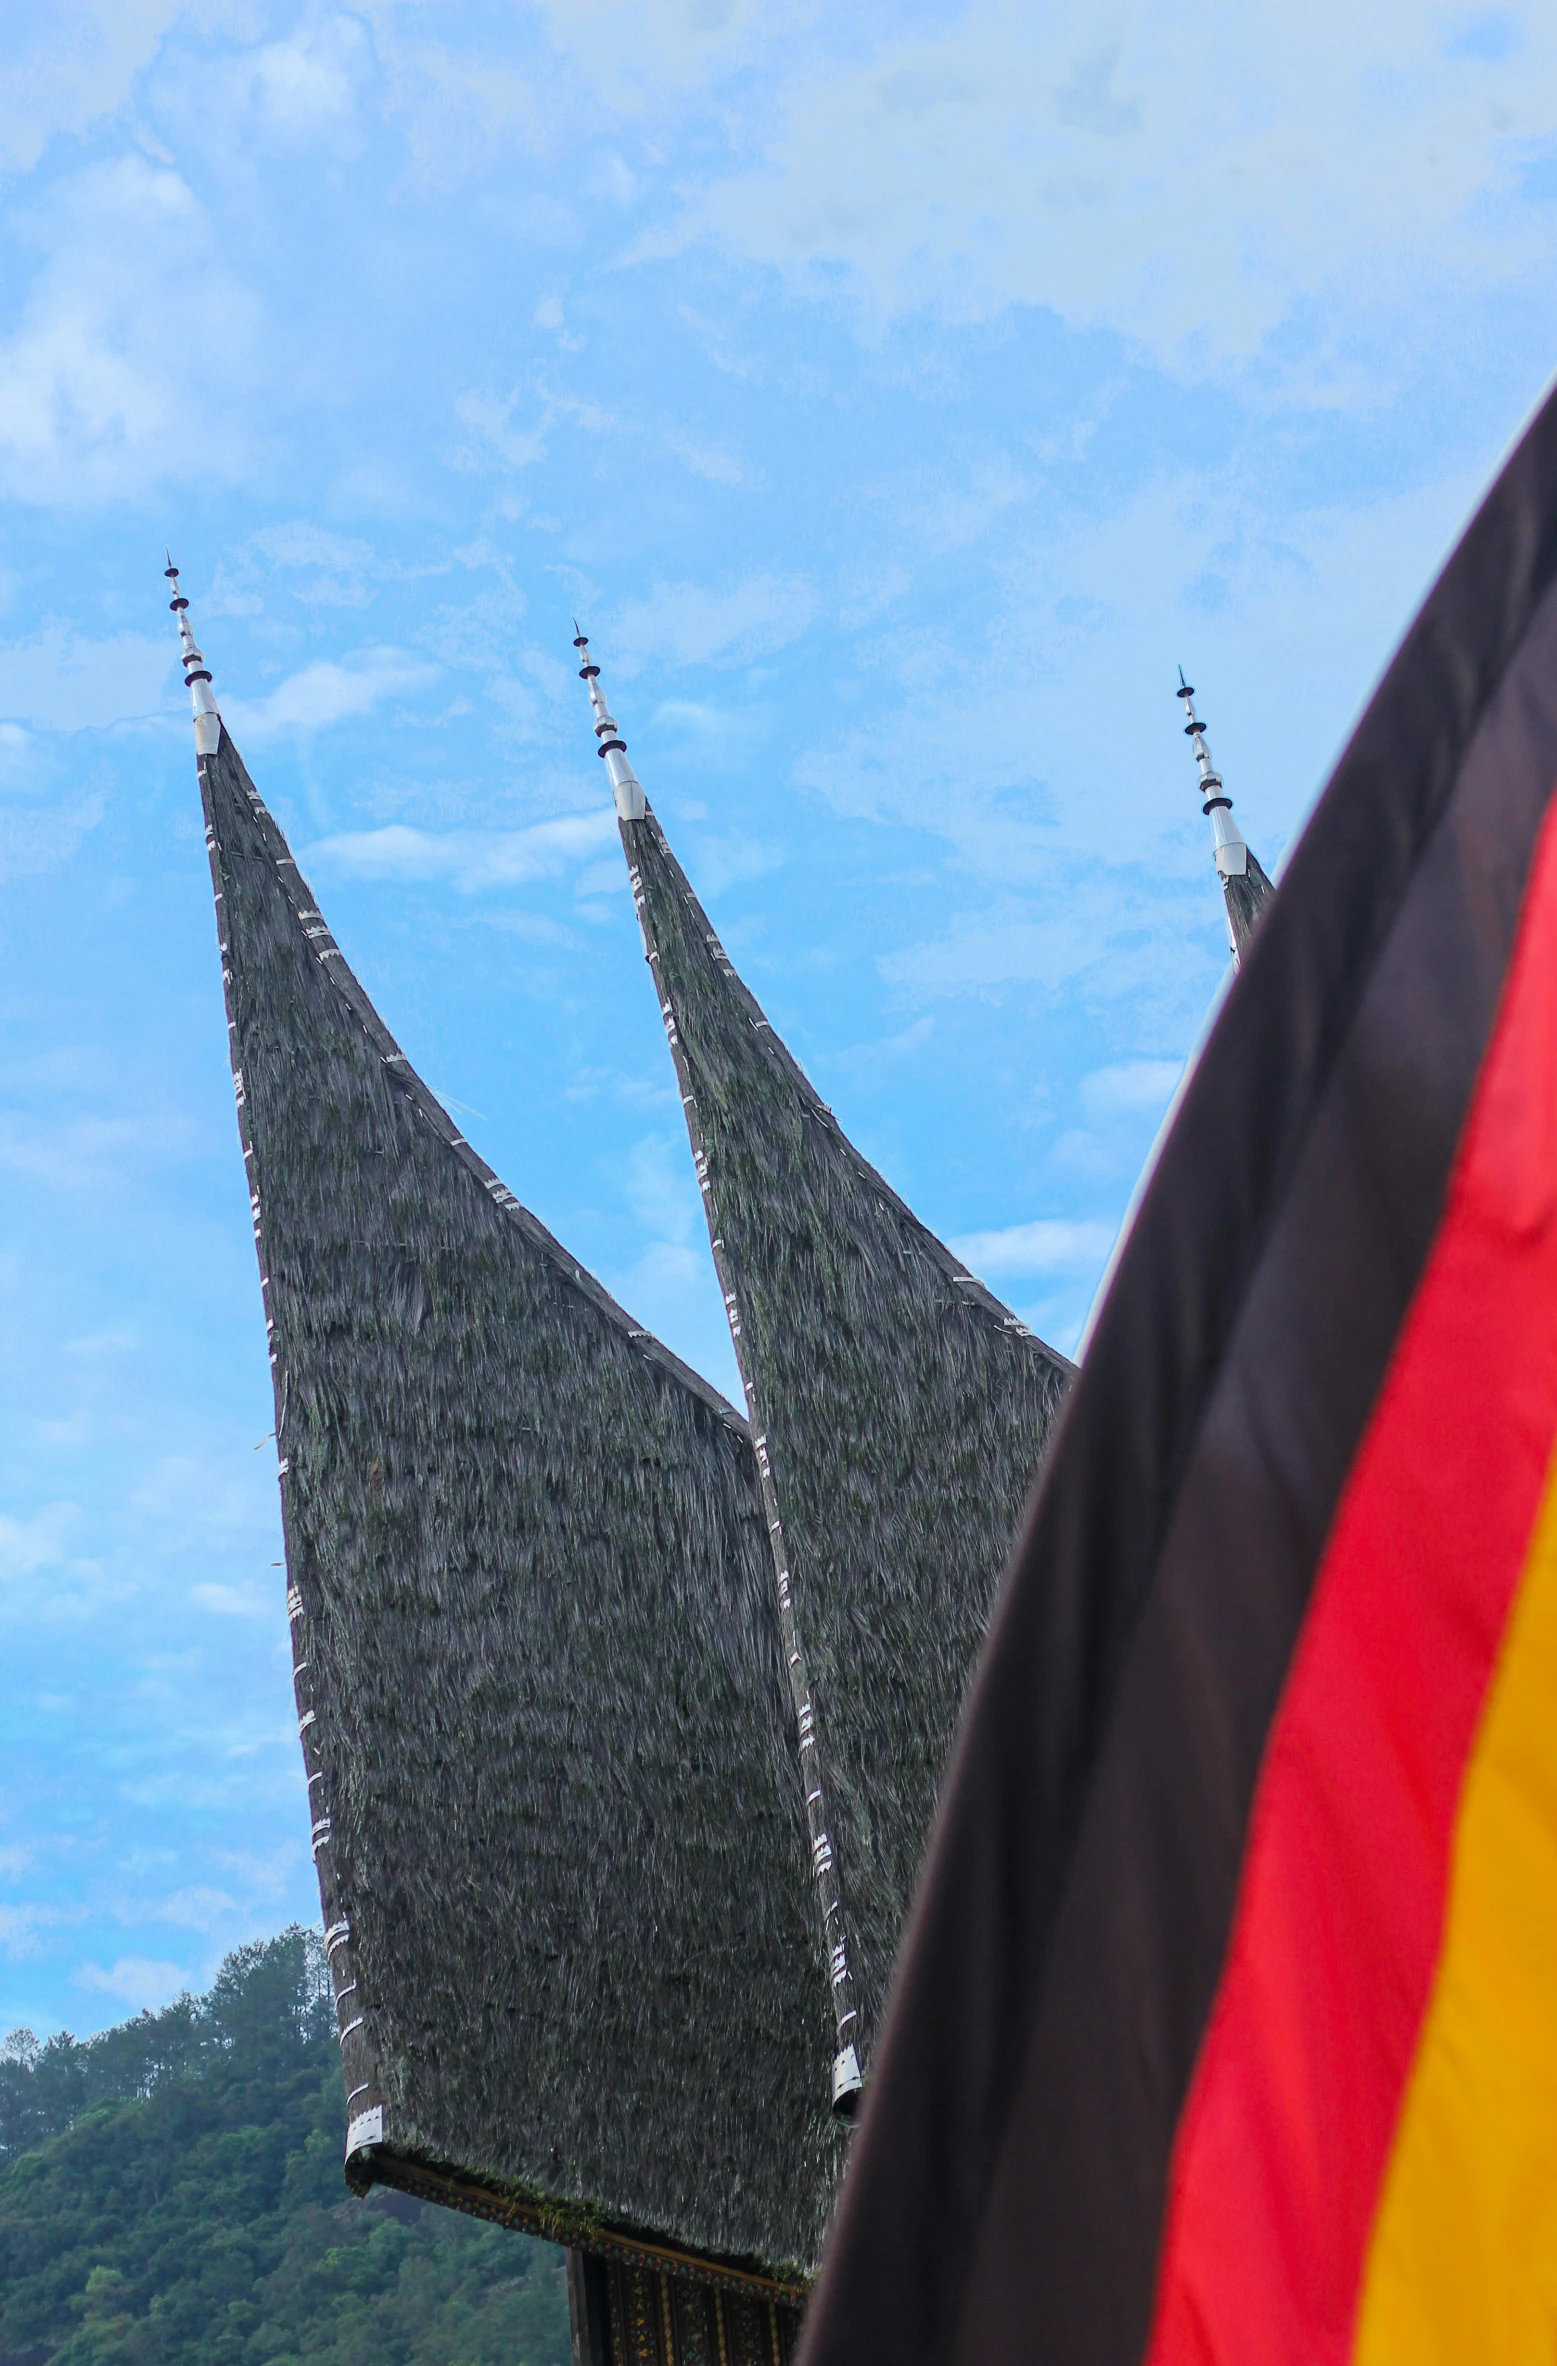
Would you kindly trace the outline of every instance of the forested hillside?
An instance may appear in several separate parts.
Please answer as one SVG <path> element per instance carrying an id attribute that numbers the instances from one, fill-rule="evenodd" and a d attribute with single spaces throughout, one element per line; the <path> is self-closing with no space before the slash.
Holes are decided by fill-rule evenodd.
<path id="1" fill-rule="evenodd" d="M 341 2172 L 344 2110 L 332 2009 L 316 1940 L 298 1929 L 229 1957 L 211 1991 L 82 2042 L 14 2035 L 0 2054 L 0 2366 L 79 2366 L 106 2361 L 145 2366 L 563 2366 L 570 2349 L 562 2253 L 548 2246 L 386 2193 L 361 2203 L 345 2194 Z"/>

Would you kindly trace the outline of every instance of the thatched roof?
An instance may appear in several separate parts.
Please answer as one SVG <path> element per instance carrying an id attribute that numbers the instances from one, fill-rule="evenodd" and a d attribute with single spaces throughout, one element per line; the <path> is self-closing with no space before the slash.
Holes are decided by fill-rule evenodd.
<path id="1" fill-rule="evenodd" d="M 652 816 L 624 825 L 759 1432 L 613 1302 L 482 1163 L 397 1049 L 345 962 L 213 709 L 201 764 L 238 1099 L 271 1344 L 300 1724 L 350 2097 L 349 2169 L 581 2243 L 798 2291 L 817 2259 L 843 2156 L 828 2085 L 842 2037 L 867 2054 L 948 1748 L 1001 1565 L 1069 1370 L 939 1244 L 848 1144 L 731 970 Z"/>
<path id="2" fill-rule="evenodd" d="M 1237 957 L 1241 961 L 1246 953 L 1257 921 L 1265 903 L 1274 891 L 1272 882 L 1263 870 L 1251 849 L 1246 849 L 1246 868 L 1241 874 L 1223 875 L 1221 880 L 1230 928 Z"/>
<path id="3" fill-rule="evenodd" d="M 496 1179 L 408 1066 L 347 967 L 226 733 L 201 763 L 239 1106 L 270 1330 L 298 1700 L 353 2122 L 353 2169 L 590 2244 L 631 2237 L 754 2267 L 792 2286 L 816 2259 L 841 2155 L 826 2093 L 832 2034 L 763 1515 L 747 1425 L 720 1397 L 630 1319 Z M 926 1764 L 912 1786 L 916 1838 L 943 1719 L 922 1731 L 909 1708 L 926 1642 L 905 1614 L 893 1626 L 903 1696 L 839 1762 L 891 1795 L 899 1749 Z M 965 1669 L 933 1675 L 929 1697 L 951 1700 Z M 847 1578 L 844 1617 L 874 1598 Z M 932 1664 L 957 1647 L 933 1620 Z"/>
<path id="4" fill-rule="evenodd" d="M 939 1779 L 1008 1549 L 1071 1369 L 969 1273 L 850 1144 L 733 970 L 651 811 L 620 821 L 650 963 L 661 999 L 765 1478 L 768 1512 L 801 1723 L 809 1706 L 817 1739 L 806 1781 L 831 1952 L 841 1935 L 849 1976 L 836 1984 L 839 2045 L 867 2054 L 921 1861 Z"/>

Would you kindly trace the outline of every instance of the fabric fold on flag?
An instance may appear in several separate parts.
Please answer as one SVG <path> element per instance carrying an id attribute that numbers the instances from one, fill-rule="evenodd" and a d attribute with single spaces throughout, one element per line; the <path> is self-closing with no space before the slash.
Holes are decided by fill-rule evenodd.
<path id="1" fill-rule="evenodd" d="M 1017 1550 L 955 1754 L 806 2340 L 805 2366 L 1045 2360 L 1045 2366 L 1526 2357 L 1557 2341 L 1557 1948 L 1556 1514 L 1547 1505 L 1557 1414 L 1557 401 L 1528 430 L 1409 633 L 1315 810 L 1190 1085 L 1125 1249 Z"/>

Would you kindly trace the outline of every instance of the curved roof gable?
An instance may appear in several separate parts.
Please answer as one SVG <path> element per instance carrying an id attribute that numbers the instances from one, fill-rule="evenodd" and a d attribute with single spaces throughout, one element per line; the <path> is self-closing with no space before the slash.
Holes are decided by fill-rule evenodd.
<path id="1" fill-rule="evenodd" d="M 1072 1368 L 994 1297 L 920 1221 L 847 1139 L 734 971 L 648 805 L 619 817 L 646 948 L 674 1058 L 757 1447 L 802 1737 L 814 1736 L 806 1780 L 813 1861 L 820 1867 L 841 2063 L 852 2045 L 863 2069 L 918 1874 L 940 1779 L 1006 1556 Z"/>
<path id="2" fill-rule="evenodd" d="M 349 2088 L 356 2170 L 593 2240 L 616 2229 L 786 2275 L 814 2263 L 833 2191 L 840 2141 L 826 2109 L 830 2029 L 761 1501 L 747 1426 L 721 1397 L 629 1318 L 480 1161 L 395 1045 L 350 971 L 215 711 L 200 764 L 240 1116 L 271 1343 L 299 1712 Z"/>

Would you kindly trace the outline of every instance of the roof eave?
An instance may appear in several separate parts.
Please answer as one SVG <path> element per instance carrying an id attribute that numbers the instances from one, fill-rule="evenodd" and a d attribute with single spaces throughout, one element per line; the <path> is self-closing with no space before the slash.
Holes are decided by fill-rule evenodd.
<path id="1" fill-rule="evenodd" d="M 794 2263 L 769 2263 L 693 2252 L 668 2242 L 649 2231 L 609 2219 L 585 2204 L 376 2144 L 356 2151 L 346 2161 L 346 2182 L 353 2192 L 364 2196 L 377 2184 L 555 2243 L 765 2301 L 794 2306 L 802 2305 L 810 2292 L 812 2273 Z"/>

